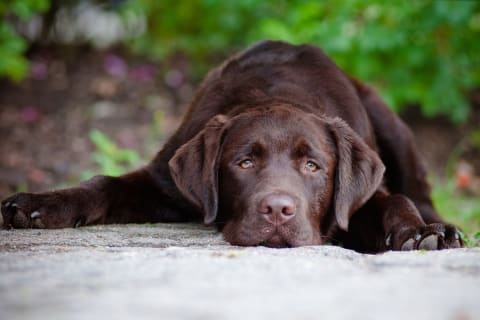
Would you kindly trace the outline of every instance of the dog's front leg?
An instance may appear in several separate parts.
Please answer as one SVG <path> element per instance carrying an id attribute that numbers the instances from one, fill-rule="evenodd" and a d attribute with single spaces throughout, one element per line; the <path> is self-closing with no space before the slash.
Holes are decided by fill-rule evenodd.
<path id="1" fill-rule="evenodd" d="M 412 201 L 403 195 L 392 195 L 379 191 L 351 218 L 349 230 L 344 241 L 345 247 L 362 252 L 376 253 L 391 250 L 434 250 L 463 247 L 464 243 L 456 227 L 442 222 L 426 224 Z"/>
<path id="2" fill-rule="evenodd" d="M 74 187 L 66 189 L 40 193 L 22 193 L 16 194 L 2 201 L 1 208 L 5 227 L 22 228 L 52 228 L 75 227 L 86 225 L 106 223 L 115 223 L 173 221 L 188 221 L 190 217 L 188 209 L 179 210 L 174 208 L 173 203 L 182 202 L 175 198 L 175 193 L 168 195 L 168 189 L 176 190 L 170 187 L 174 183 L 167 180 L 159 181 L 146 169 L 142 169 L 119 177 L 97 176 Z"/>

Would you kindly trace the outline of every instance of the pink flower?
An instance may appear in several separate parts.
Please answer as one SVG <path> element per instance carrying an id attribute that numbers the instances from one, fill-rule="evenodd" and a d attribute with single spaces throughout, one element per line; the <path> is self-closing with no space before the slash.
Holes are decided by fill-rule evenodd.
<path id="1" fill-rule="evenodd" d="M 136 66 L 131 69 L 130 74 L 133 79 L 138 81 L 145 82 L 150 82 L 154 80 L 156 76 L 157 72 L 157 67 L 153 65 L 149 64 L 142 64 Z"/>
<path id="2" fill-rule="evenodd" d="M 40 113 L 39 113 L 38 109 L 32 106 L 27 106 L 29 107 L 24 107 L 20 112 L 20 117 L 23 122 L 28 123 L 33 123 L 38 121 L 40 117 Z"/>
<path id="3" fill-rule="evenodd" d="M 128 68 L 128 67 L 125 61 L 120 57 L 116 55 L 112 54 L 109 54 L 105 56 L 104 61 L 104 70 L 109 74 L 116 77 L 123 77 L 127 74 Z"/>
<path id="4" fill-rule="evenodd" d="M 30 77 L 35 80 L 44 80 L 47 78 L 48 74 L 48 68 L 46 63 L 42 61 L 32 61 L 30 69 Z"/>

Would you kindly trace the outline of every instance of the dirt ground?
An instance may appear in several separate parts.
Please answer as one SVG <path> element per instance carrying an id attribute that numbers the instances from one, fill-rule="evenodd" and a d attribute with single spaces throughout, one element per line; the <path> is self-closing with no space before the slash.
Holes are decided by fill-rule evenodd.
<path id="1" fill-rule="evenodd" d="M 38 191 L 75 184 L 85 172 L 99 173 L 99 167 L 92 158 L 94 147 L 88 135 L 95 128 L 107 134 L 118 146 L 138 151 L 144 164 L 149 161 L 169 135 L 173 133 L 194 91 L 195 85 L 188 78 L 188 64 L 181 60 L 169 62 L 159 66 L 114 50 L 106 52 L 92 51 L 88 49 L 48 48 L 38 48 L 29 53 L 33 62 L 31 74 L 25 81 L 15 84 L 0 80 L 0 199 L 19 190 Z M 428 165 L 429 171 L 441 176 L 445 174 L 445 169 L 453 150 L 470 130 L 480 123 L 480 108 L 476 108 L 469 122 L 463 126 L 457 127 L 442 119 L 429 120 L 423 119 L 414 108 L 404 117 L 413 129 L 420 149 Z M 480 105 L 480 93 L 476 99 L 475 105 Z"/>

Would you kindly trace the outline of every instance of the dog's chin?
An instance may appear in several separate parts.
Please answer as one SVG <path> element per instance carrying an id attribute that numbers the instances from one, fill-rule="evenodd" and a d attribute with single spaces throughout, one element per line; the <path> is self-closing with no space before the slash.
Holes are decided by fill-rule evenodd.
<path id="1" fill-rule="evenodd" d="M 257 234 L 257 236 L 245 237 L 242 238 L 232 237 L 232 235 L 224 232 L 224 237 L 226 241 L 233 245 L 244 246 L 261 246 L 273 248 L 290 248 L 299 246 L 295 245 L 280 235 L 276 233 L 266 238 L 263 234 L 263 238 Z"/>
<path id="2" fill-rule="evenodd" d="M 272 248 L 292 248 L 305 246 L 320 245 L 324 244 L 318 239 L 290 239 L 282 236 L 278 234 L 274 234 L 273 236 L 261 240 L 257 238 L 258 239 L 247 238 L 249 239 L 230 239 L 226 237 L 225 238 L 226 241 L 233 245 L 244 246 L 262 246 Z"/>
<path id="3" fill-rule="evenodd" d="M 240 229 L 238 225 L 231 223 L 226 223 L 222 231 L 224 239 L 232 245 L 245 246 L 263 246 L 273 248 L 291 248 L 304 246 L 321 245 L 322 243 L 322 238 L 320 233 L 316 233 L 311 230 L 304 230 L 301 232 L 295 229 L 280 227 L 275 228 L 271 226 L 265 226 L 262 228 L 250 228 L 244 227 Z"/>
<path id="4" fill-rule="evenodd" d="M 261 242 L 259 245 L 262 246 L 273 248 L 289 248 L 293 247 L 290 243 L 281 236 L 277 234 L 274 234 L 272 237 L 267 240 Z"/>

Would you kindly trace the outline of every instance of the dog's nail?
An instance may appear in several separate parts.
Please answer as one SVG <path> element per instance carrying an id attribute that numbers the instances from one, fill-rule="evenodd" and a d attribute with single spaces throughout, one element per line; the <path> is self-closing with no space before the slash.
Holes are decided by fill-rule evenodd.
<path id="1" fill-rule="evenodd" d="M 415 239 L 415 241 L 417 241 L 421 239 L 421 235 L 420 234 L 416 234 Z"/>
<path id="2" fill-rule="evenodd" d="M 33 211 L 35 212 L 31 213 L 30 217 L 33 219 L 37 218 L 41 216 L 41 213 L 38 211 Z"/>
<path id="3" fill-rule="evenodd" d="M 457 232 L 455 232 L 454 237 L 457 241 L 458 240 L 460 239 L 460 234 Z"/>
<path id="4" fill-rule="evenodd" d="M 15 203 L 11 204 L 12 207 L 17 207 L 19 206 Z"/>
<path id="5" fill-rule="evenodd" d="M 418 246 L 418 249 L 429 250 L 434 250 L 438 249 L 438 236 L 437 234 L 433 234 L 428 236 L 421 241 Z"/>
<path id="6" fill-rule="evenodd" d="M 81 226 L 81 219 L 78 219 L 75 224 L 74 227 L 75 228 L 77 228 Z"/>
<path id="7" fill-rule="evenodd" d="M 10 205 L 10 202 L 7 202 L 3 204 L 7 209 Z"/>
<path id="8" fill-rule="evenodd" d="M 408 251 L 413 249 L 415 241 L 413 240 L 415 239 L 410 239 L 408 240 L 402 245 L 401 250 L 404 251 Z"/>
<path id="9" fill-rule="evenodd" d="M 443 238 L 445 238 L 445 233 L 443 232 L 438 232 L 438 235 Z"/>
<path id="10" fill-rule="evenodd" d="M 386 246 L 389 247 L 391 244 L 391 233 L 389 234 L 388 235 L 385 241 Z"/>

